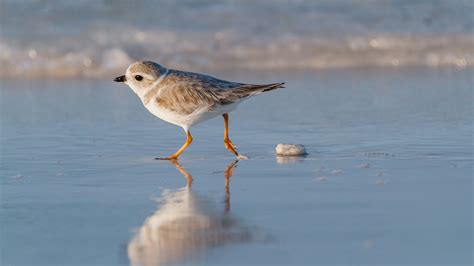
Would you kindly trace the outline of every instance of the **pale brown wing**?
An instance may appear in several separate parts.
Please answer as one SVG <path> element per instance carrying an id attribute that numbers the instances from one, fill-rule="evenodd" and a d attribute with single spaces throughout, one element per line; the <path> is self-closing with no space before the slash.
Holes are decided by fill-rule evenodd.
<path id="1" fill-rule="evenodd" d="M 217 105 L 224 105 L 231 104 L 247 97 L 278 88 L 282 88 L 284 83 L 278 83 L 262 85 L 256 85 L 233 82 L 218 79 L 210 76 L 189 72 L 170 70 L 168 75 L 163 81 L 161 85 L 165 90 L 161 92 L 157 102 L 160 106 L 164 107 L 172 111 L 184 114 L 189 114 L 198 109 L 205 108 L 213 109 Z"/>

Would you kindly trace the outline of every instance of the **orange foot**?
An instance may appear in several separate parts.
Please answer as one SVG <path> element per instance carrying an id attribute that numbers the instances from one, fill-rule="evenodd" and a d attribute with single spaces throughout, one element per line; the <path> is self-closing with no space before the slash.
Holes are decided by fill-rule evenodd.
<path id="1" fill-rule="evenodd" d="M 237 156 L 239 155 L 237 151 L 236 152 L 237 147 L 229 140 L 231 139 L 226 139 L 225 141 L 224 139 L 224 144 L 227 149 L 232 152 Z"/>
<path id="2" fill-rule="evenodd" d="M 176 160 L 179 158 L 176 156 L 169 156 L 171 157 L 161 158 L 158 157 L 154 159 L 156 160 Z"/>

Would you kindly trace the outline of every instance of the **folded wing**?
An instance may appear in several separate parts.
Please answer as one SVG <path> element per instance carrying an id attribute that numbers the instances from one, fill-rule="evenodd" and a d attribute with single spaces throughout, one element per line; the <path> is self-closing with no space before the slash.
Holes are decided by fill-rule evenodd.
<path id="1" fill-rule="evenodd" d="M 163 86 L 163 90 L 157 100 L 157 104 L 172 111 L 184 114 L 189 114 L 198 109 L 205 108 L 213 109 L 218 105 L 226 105 L 238 102 L 248 97 L 279 88 L 283 88 L 284 83 L 277 83 L 261 85 L 246 84 L 222 80 L 209 76 L 195 73 L 173 70 L 171 70 L 161 85 Z"/>

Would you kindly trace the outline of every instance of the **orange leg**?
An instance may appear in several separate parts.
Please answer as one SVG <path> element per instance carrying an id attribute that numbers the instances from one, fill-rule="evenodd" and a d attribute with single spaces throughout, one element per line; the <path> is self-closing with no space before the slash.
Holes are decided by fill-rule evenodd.
<path id="1" fill-rule="evenodd" d="M 192 141 L 192 137 L 189 131 L 190 130 L 186 131 L 186 135 L 187 137 L 186 141 L 180 149 L 172 155 L 166 158 L 156 158 L 154 159 L 165 160 L 173 160 L 178 159 L 179 155 L 190 145 Z"/>
<path id="2" fill-rule="evenodd" d="M 228 135 L 228 114 L 226 113 L 227 114 L 223 114 L 224 122 L 224 144 L 226 148 L 237 156 L 239 156 L 238 152 L 236 151 L 236 147 L 229 138 Z"/>

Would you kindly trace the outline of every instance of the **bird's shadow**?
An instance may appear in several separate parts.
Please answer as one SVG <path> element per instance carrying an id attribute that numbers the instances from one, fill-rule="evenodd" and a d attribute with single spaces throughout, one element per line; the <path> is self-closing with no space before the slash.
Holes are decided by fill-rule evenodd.
<path id="1" fill-rule="evenodd" d="M 239 161 L 233 161 L 224 169 L 225 185 L 225 205 L 223 209 L 210 198 L 193 192 L 192 188 L 194 179 L 191 174 L 174 159 L 169 162 L 186 178 L 186 186 L 177 190 L 165 190 L 162 194 L 160 203 L 156 211 L 144 221 L 143 225 L 137 230 L 134 236 L 128 243 L 128 255 L 131 265 L 164 265 L 178 263 L 190 258 L 195 254 L 203 253 L 210 248 L 235 243 L 266 242 L 270 240 L 270 236 L 257 227 L 247 225 L 232 215 L 230 211 L 231 204 L 230 187 L 230 180 Z"/>

